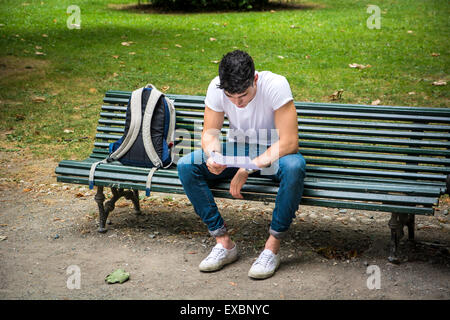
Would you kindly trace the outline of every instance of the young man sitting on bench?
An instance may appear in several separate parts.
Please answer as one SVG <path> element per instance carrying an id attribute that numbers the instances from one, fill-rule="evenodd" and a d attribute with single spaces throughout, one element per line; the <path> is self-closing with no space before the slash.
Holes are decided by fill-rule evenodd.
<path id="1" fill-rule="evenodd" d="M 231 179 L 230 192 L 234 198 L 243 199 L 240 191 L 250 175 L 267 177 L 279 182 L 279 190 L 277 194 L 267 241 L 264 249 L 249 270 L 248 276 L 255 279 L 264 279 L 273 275 L 280 264 L 279 252 L 281 239 L 285 236 L 291 224 L 302 198 L 306 165 L 303 157 L 298 151 L 298 127 L 297 115 L 291 90 L 286 78 L 268 71 L 256 72 L 253 60 L 246 52 L 236 50 L 225 55 L 219 64 L 219 76 L 213 79 L 208 88 L 205 102 L 204 123 L 201 142 L 202 148 L 181 158 L 177 164 L 180 179 L 184 189 L 196 212 L 207 226 L 211 235 L 215 237 L 217 243 L 208 256 L 199 264 L 199 269 L 204 272 L 220 270 L 224 265 L 237 261 L 238 249 L 227 231 L 227 227 L 215 203 L 212 193 L 207 184 L 207 180 Z M 260 170 L 227 166 L 213 161 L 212 151 L 219 155 L 234 156 L 248 156 Z M 225 114 L 229 121 L 228 143 L 221 143 L 220 136 Z"/>

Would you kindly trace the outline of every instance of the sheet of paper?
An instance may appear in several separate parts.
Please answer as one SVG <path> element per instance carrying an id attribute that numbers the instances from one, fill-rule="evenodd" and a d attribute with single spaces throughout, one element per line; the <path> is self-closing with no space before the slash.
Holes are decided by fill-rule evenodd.
<path id="1" fill-rule="evenodd" d="M 213 160 L 215 162 L 222 165 L 226 165 L 228 167 L 235 167 L 260 170 L 258 166 L 254 164 L 250 158 L 245 156 L 225 156 L 219 153 L 213 152 L 211 152 L 211 157 Z"/>

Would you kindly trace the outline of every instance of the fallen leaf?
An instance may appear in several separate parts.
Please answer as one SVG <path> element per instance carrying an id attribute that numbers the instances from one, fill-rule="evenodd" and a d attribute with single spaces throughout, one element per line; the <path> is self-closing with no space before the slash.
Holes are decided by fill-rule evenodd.
<path id="1" fill-rule="evenodd" d="M 373 101 L 372 100 L 371 105 L 379 105 L 381 101 L 379 100 L 381 99 L 377 99 Z"/>
<path id="2" fill-rule="evenodd" d="M 129 46 L 133 43 L 131 42 L 121 42 L 121 45 L 125 46 Z"/>
<path id="3" fill-rule="evenodd" d="M 189 254 L 194 254 L 198 253 L 194 251 L 190 251 L 190 252 L 187 253 Z"/>
<path id="4" fill-rule="evenodd" d="M 91 93 L 96 93 L 97 91 L 97 89 L 95 88 L 90 88 L 89 91 Z"/>
<path id="5" fill-rule="evenodd" d="M 42 37 L 47 38 L 49 36 L 46 34 L 42 34 Z"/>
<path id="6" fill-rule="evenodd" d="M 163 47 L 162 50 L 168 50 L 168 48 L 167 47 Z"/>
<path id="7" fill-rule="evenodd" d="M 345 90 L 341 89 L 336 91 L 331 95 L 329 97 L 332 101 L 339 100 L 341 99 L 343 91 Z"/>
<path id="8" fill-rule="evenodd" d="M 42 47 L 37 45 L 36 44 L 35 49 L 40 50 L 42 49 Z"/>
<path id="9" fill-rule="evenodd" d="M 129 52 L 129 55 L 135 55 L 137 53 L 133 52 Z"/>
<path id="10" fill-rule="evenodd" d="M 36 50 L 35 55 L 42 55 L 40 56 L 47 55 L 45 53 L 38 51 L 37 52 Z"/>
<path id="11" fill-rule="evenodd" d="M 72 133 L 75 131 L 68 129 L 64 129 L 64 133 Z"/>
<path id="12" fill-rule="evenodd" d="M 414 95 L 417 93 L 413 91 L 412 91 L 407 93 L 410 95 Z"/>
<path id="13" fill-rule="evenodd" d="M 284 59 L 284 56 L 278 55 L 278 58 L 283 59 Z"/>
<path id="14" fill-rule="evenodd" d="M 431 84 L 433 85 L 438 86 L 444 86 L 448 83 L 446 81 L 442 80 L 437 80 L 439 81 L 435 81 Z"/>
<path id="15" fill-rule="evenodd" d="M 169 86 L 164 86 L 160 88 L 162 89 L 161 90 L 164 92 L 165 92 L 171 87 Z"/>
<path id="16" fill-rule="evenodd" d="M 24 187 L 23 192 L 29 192 L 33 189 L 29 188 L 25 188 Z"/>
<path id="17" fill-rule="evenodd" d="M 118 59 L 119 57 L 119 55 L 114 55 L 112 56 L 114 59 Z"/>
<path id="18" fill-rule="evenodd" d="M 210 36 L 209 41 L 215 41 L 218 39 L 211 37 Z"/>
<path id="19" fill-rule="evenodd" d="M 233 286 L 234 286 L 238 285 L 234 282 L 231 282 L 230 280 L 229 284 Z"/>
<path id="20" fill-rule="evenodd" d="M 433 53 L 435 52 L 431 53 L 431 56 L 436 57 L 440 56 L 440 54 L 438 53 Z"/>
<path id="21" fill-rule="evenodd" d="M 359 64 L 355 63 L 349 64 L 349 67 L 352 68 L 356 68 L 361 69 L 370 68 L 371 66 L 370 64 L 366 65 Z"/>
<path id="22" fill-rule="evenodd" d="M 407 32 L 408 34 L 412 34 L 414 32 L 412 30 L 408 30 Z"/>
<path id="23" fill-rule="evenodd" d="M 306 55 L 305 57 L 306 59 L 310 59 L 310 55 Z"/>
<path id="24" fill-rule="evenodd" d="M 274 10 L 270 10 L 270 13 L 275 13 L 277 11 Z"/>
<path id="25" fill-rule="evenodd" d="M 113 77 L 117 77 L 118 75 L 118 73 L 114 72 L 113 75 Z"/>
<path id="26" fill-rule="evenodd" d="M 38 103 L 47 101 L 46 100 L 46 98 L 45 97 L 35 96 L 33 98 L 32 96 L 32 101 Z"/>
<path id="27" fill-rule="evenodd" d="M 292 29 L 301 28 L 295 25 L 291 25 L 290 28 Z"/>
<path id="28" fill-rule="evenodd" d="M 7 236 L 0 236 L 0 241 L 3 241 L 7 239 Z"/>
<path id="29" fill-rule="evenodd" d="M 181 48 L 183 47 L 179 44 L 175 44 L 176 47 Z"/>
<path id="30" fill-rule="evenodd" d="M 76 194 L 76 197 L 79 198 L 84 197 L 84 194 L 79 192 L 79 193 Z"/>

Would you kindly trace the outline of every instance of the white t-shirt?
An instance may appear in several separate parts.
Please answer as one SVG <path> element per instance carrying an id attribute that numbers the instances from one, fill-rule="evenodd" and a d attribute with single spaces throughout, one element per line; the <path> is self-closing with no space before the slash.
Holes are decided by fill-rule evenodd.
<path id="1" fill-rule="evenodd" d="M 213 79 L 208 88 L 205 103 L 207 107 L 217 112 L 224 112 L 230 123 L 230 131 L 228 135 L 228 140 L 231 141 L 254 143 L 269 145 L 278 140 L 278 135 L 276 134 L 274 120 L 274 111 L 278 109 L 293 99 L 292 93 L 287 79 L 283 76 L 275 74 L 269 71 L 258 72 L 257 89 L 255 97 L 251 100 L 247 106 L 243 108 L 239 108 L 231 102 L 225 94 L 223 89 L 216 88 L 220 81 L 219 76 Z"/>

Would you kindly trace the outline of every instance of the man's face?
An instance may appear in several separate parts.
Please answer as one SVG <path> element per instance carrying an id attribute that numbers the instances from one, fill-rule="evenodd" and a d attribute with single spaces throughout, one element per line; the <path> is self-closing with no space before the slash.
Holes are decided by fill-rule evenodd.
<path id="1" fill-rule="evenodd" d="M 225 91 L 224 92 L 225 94 L 231 102 L 239 108 L 245 108 L 251 100 L 255 97 L 257 88 L 256 84 L 257 82 L 258 75 L 255 75 L 255 78 L 252 86 L 251 86 L 241 93 L 231 94 Z"/>

